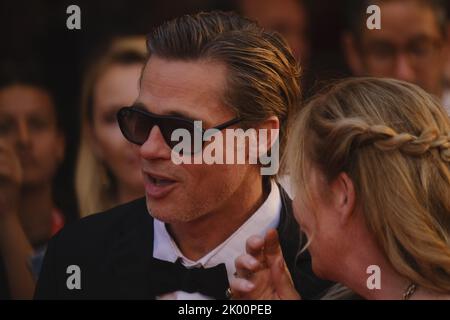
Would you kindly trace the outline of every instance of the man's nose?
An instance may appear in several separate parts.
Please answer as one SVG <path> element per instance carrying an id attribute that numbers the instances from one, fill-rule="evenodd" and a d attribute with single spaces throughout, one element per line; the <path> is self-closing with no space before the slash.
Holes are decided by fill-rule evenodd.
<path id="1" fill-rule="evenodd" d="M 31 141 L 31 138 L 30 131 L 26 122 L 27 121 L 19 121 L 18 126 L 18 131 L 17 142 L 20 146 L 25 147 L 29 145 Z"/>
<path id="2" fill-rule="evenodd" d="M 395 76 L 397 79 L 413 83 L 416 83 L 416 73 L 412 64 L 409 58 L 404 54 L 400 54 L 397 58 L 394 72 Z"/>
<path id="3" fill-rule="evenodd" d="M 171 150 L 165 141 L 163 136 L 158 126 L 154 126 L 151 130 L 149 135 L 147 139 L 144 144 L 140 148 L 140 156 L 145 159 L 149 160 L 160 159 L 170 159 L 171 155 Z"/>

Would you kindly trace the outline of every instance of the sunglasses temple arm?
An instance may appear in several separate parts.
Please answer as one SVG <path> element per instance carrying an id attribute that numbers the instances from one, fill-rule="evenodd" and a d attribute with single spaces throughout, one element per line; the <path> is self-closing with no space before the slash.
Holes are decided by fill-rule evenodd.
<path id="1" fill-rule="evenodd" d="M 218 126 L 214 127 L 214 129 L 221 130 L 226 128 L 230 126 L 238 123 L 242 121 L 242 119 L 238 118 L 234 118 L 236 119 L 233 119 L 222 124 Z"/>

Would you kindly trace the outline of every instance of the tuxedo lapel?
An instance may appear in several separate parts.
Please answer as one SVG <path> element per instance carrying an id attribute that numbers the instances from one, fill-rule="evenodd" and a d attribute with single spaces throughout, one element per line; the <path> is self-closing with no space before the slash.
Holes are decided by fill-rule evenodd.
<path id="1" fill-rule="evenodd" d="M 300 228 L 293 215 L 292 201 L 285 190 L 279 185 L 282 207 L 280 217 L 280 223 L 277 229 L 279 236 L 280 243 L 285 261 L 290 272 L 295 286 L 303 299 L 315 299 L 320 297 L 326 289 L 334 283 L 317 278 L 312 270 L 311 257 L 308 250 L 301 251 L 305 245 L 306 237 Z"/>
<path id="2" fill-rule="evenodd" d="M 280 222 L 277 229 L 279 235 L 280 243 L 285 258 L 291 258 L 294 260 L 297 253 L 298 248 L 301 247 L 302 237 L 299 227 L 293 215 L 292 202 L 285 190 L 280 186 L 279 186 L 281 202 L 282 204 L 280 215 Z"/>
<path id="3" fill-rule="evenodd" d="M 153 251 L 153 219 L 148 212 L 145 205 L 145 200 L 140 210 L 141 214 L 137 215 L 135 219 L 124 223 L 119 227 L 112 244 L 110 248 L 108 265 L 110 266 L 111 277 L 113 280 L 111 291 L 113 298 L 138 299 L 148 299 L 154 298 L 151 293 L 151 276 L 153 275 L 151 265 L 153 259 L 152 255 Z"/>
<path id="4" fill-rule="evenodd" d="M 294 283 L 297 289 L 301 289 L 301 285 L 298 280 L 299 271 L 296 267 L 296 259 L 297 253 L 301 247 L 301 240 L 302 236 L 298 225 L 293 216 L 292 202 L 284 189 L 279 185 L 280 194 L 282 205 L 280 215 L 280 222 L 277 229 L 281 248 L 288 268 L 293 278 Z"/>

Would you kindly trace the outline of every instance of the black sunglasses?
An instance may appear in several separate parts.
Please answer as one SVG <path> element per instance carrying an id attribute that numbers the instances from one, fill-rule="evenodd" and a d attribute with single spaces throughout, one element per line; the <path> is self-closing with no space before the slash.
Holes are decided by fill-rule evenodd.
<path id="1" fill-rule="evenodd" d="M 138 145 L 143 145 L 146 141 L 152 129 L 155 125 L 158 126 L 167 145 L 172 149 L 180 142 L 171 140 L 172 134 L 176 129 L 184 129 L 188 131 L 191 137 L 191 143 L 183 150 L 192 154 L 200 151 L 194 142 L 194 137 L 200 134 L 202 141 L 201 148 L 203 148 L 203 136 L 206 130 L 197 126 L 192 119 L 191 120 L 175 116 L 171 116 L 157 115 L 141 109 L 132 106 L 130 107 L 124 107 L 119 110 L 117 114 L 118 123 L 122 133 L 127 140 Z M 214 127 L 210 129 L 221 130 L 238 123 L 243 119 L 235 118 L 231 120 Z"/>

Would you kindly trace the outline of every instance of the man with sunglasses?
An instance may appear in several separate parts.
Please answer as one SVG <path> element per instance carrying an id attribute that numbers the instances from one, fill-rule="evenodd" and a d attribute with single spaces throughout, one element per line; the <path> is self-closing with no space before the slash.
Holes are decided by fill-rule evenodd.
<path id="1" fill-rule="evenodd" d="M 253 234 L 264 234 L 271 228 L 278 229 L 283 252 L 296 285 L 303 298 L 314 298 L 330 285 L 312 274 L 310 258 L 306 251 L 297 258 L 300 242 L 300 231 L 292 215 L 291 201 L 273 177 L 260 175 L 260 164 L 176 164 L 172 161 L 173 133 L 179 128 L 195 135 L 196 121 L 201 121 L 203 129 L 236 129 L 279 130 L 279 147 L 283 149 L 287 133 L 286 123 L 298 106 L 300 98 L 299 71 L 290 49 L 278 34 L 265 31 L 252 22 L 231 13 L 212 12 L 180 17 L 168 22 L 157 28 L 148 38 L 149 59 L 142 73 L 139 95 L 135 105 L 119 110 L 118 122 L 125 137 L 139 148 L 146 197 L 102 213 L 91 216 L 65 229 L 50 242 L 41 275 L 37 287 L 36 298 L 43 299 L 61 298 L 68 299 L 122 298 L 191 299 L 227 298 L 229 282 L 236 274 L 234 259 L 242 253 L 253 248 L 245 246 L 246 239 Z M 268 139 L 265 146 L 272 149 L 274 139 Z M 200 150 L 190 150 L 193 158 L 198 156 Z M 234 152 L 226 148 L 224 140 L 224 152 Z M 208 141 L 201 146 L 207 148 Z"/>

